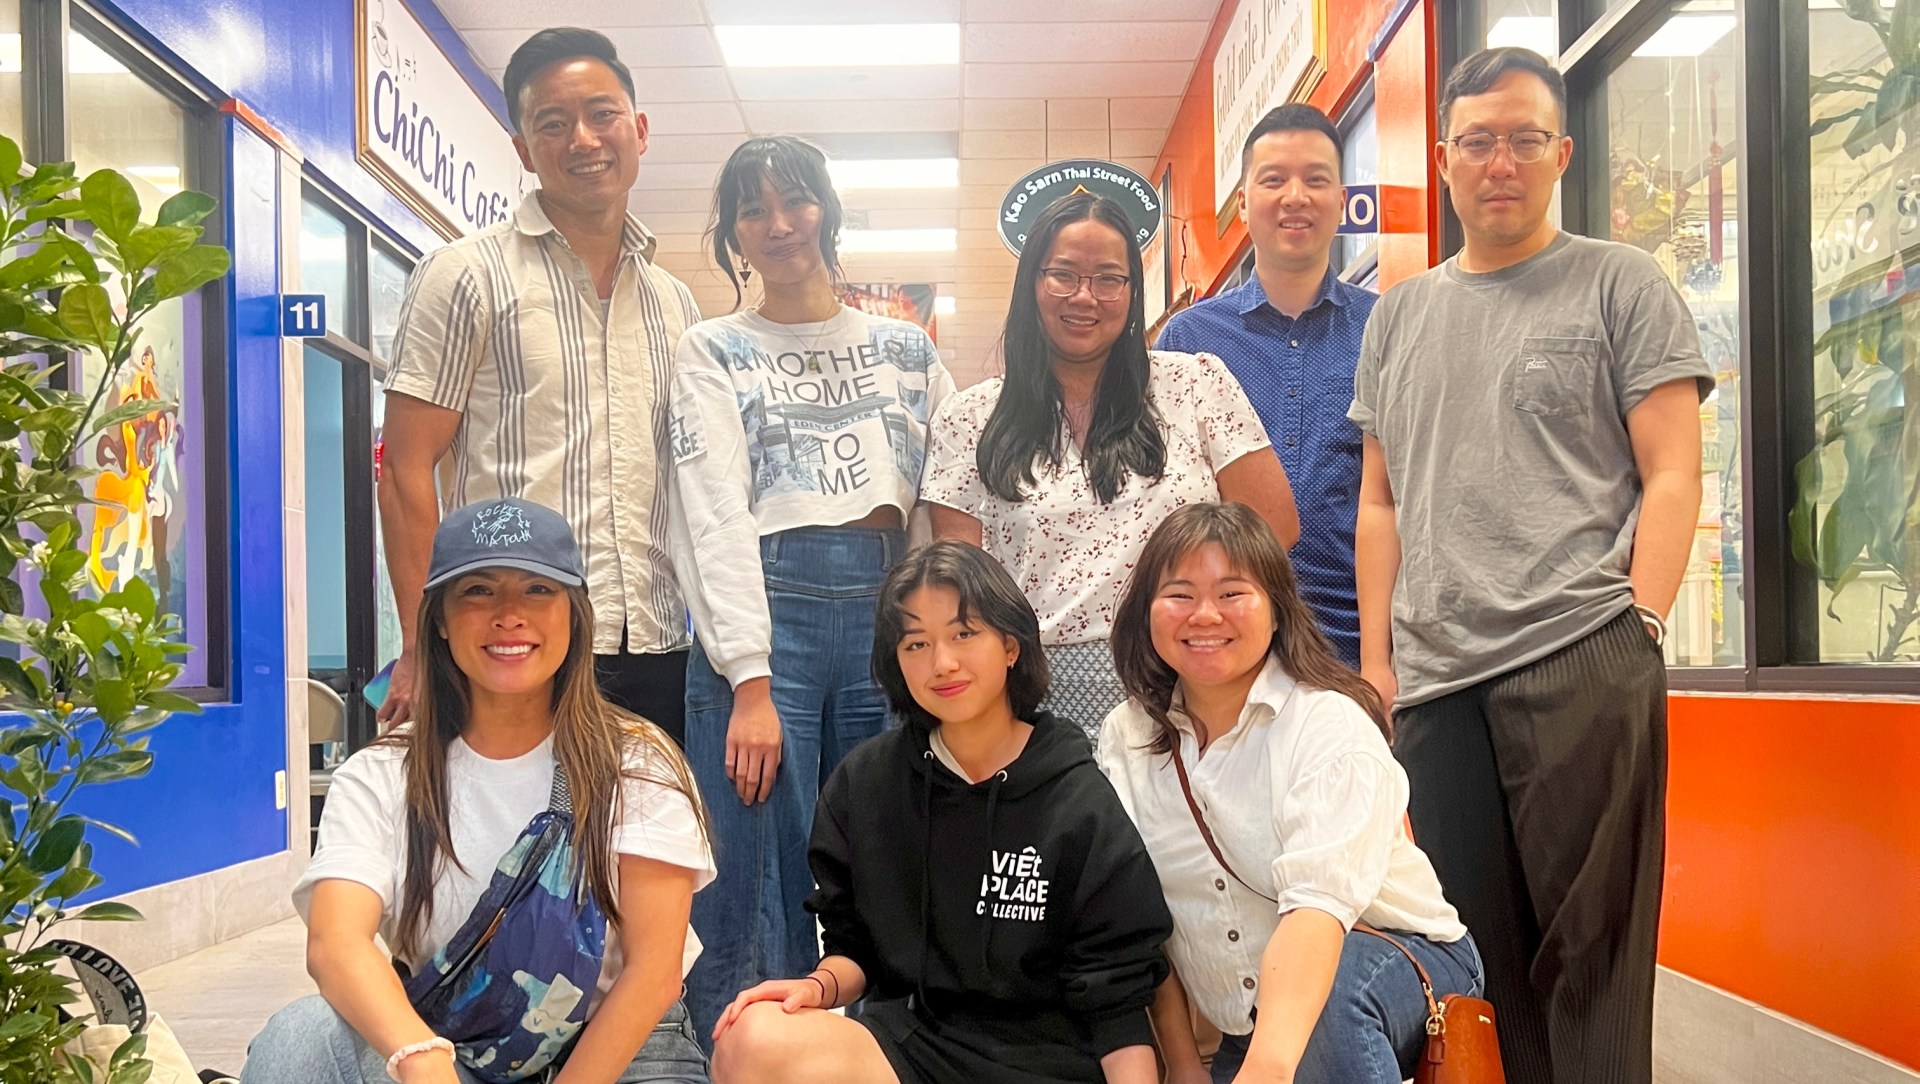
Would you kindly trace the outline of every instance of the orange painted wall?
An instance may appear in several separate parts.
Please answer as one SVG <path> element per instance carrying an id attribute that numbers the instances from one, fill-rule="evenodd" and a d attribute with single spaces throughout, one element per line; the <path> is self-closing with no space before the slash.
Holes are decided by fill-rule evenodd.
<path id="1" fill-rule="evenodd" d="M 1831 700 L 1676 697 L 1671 699 L 1668 865 L 1660 949 L 1662 964 L 1920 1069 L 1920 704 Z"/>
<path id="2" fill-rule="evenodd" d="M 1417 220 L 1394 223 L 1394 228 L 1415 231 L 1383 235 L 1380 255 L 1382 286 L 1390 285 L 1431 265 L 1436 251 L 1423 226 L 1433 218 L 1431 193 L 1436 191 L 1427 154 L 1433 139 L 1433 0 L 1422 0 L 1407 17 L 1379 60 L 1375 89 L 1380 148 L 1380 184 L 1413 189 L 1426 213 Z M 1225 34 L 1237 0 L 1224 0 L 1199 64 L 1183 98 L 1152 177 L 1171 167 L 1174 179 L 1170 210 L 1177 228 L 1169 233 L 1180 242 L 1170 253 L 1178 281 L 1194 286 L 1202 297 L 1212 292 L 1246 244 L 1246 229 L 1236 218 L 1221 232 L 1215 215 L 1222 199 L 1213 192 L 1212 161 L 1213 143 L 1212 58 Z M 1326 0 L 1328 70 L 1308 100 L 1335 117 L 1374 73 L 1367 64 L 1366 50 L 1396 6 L 1395 0 Z"/>

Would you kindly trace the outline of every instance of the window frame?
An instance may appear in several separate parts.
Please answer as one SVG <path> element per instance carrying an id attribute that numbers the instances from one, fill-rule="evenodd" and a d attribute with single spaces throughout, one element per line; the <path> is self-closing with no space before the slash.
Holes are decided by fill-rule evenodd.
<path id="1" fill-rule="evenodd" d="M 306 345 L 342 365 L 343 477 L 368 479 L 367 487 L 346 487 L 342 520 L 346 577 L 347 666 L 344 678 L 349 687 L 342 695 L 347 704 L 345 735 L 348 751 L 358 750 L 379 734 L 373 710 L 361 692 L 379 671 L 377 573 L 379 554 L 375 552 L 377 505 L 375 486 L 372 397 L 382 385 L 391 359 L 379 357 L 372 350 L 372 289 L 370 267 L 375 248 L 404 266 L 410 276 L 420 257 L 415 249 L 379 228 L 350 201 L 335 193 L 315 175 L 304 175 L 300 191 L 301 206 L 317 205 L 346 226 L 349 303 L 345 330 L 329 328 L 325 336 L 305 340 Z M 352 591 L 351 584 L 369 584 L 368 592 Z"/>
<path id="2" fill-rule="evenodd" d="M 28 161 L 69 161 L 72 157 L 69 79 L 69 34 L 81 33 L 148 86 L 180 107 L 185 115 L 188 150 L 183 175 L 184 187 L 219 195 L 229 188 L 221 117 L 212 96 L 95 10 L 69 0 L 19 0 L 24 108 L 23 151 Z M 218 283 L 202 287 L 199 298 L 202 349 L 198 411 L 200 463 L 187 476 L 203 487 L 204 563 L 196 571 L 205 590 L 204 683 L 176 685 L 170 690 L 200 703 L 222 703 L 231 700 L 234 646 L 233 638 L 229 418 L 231 351 L 229 290 Z M 217 213 L 204 220 L 203 243 L 230 246 L 226 215 Z M 54 378 L 69 387 L 71 365 Z"/>

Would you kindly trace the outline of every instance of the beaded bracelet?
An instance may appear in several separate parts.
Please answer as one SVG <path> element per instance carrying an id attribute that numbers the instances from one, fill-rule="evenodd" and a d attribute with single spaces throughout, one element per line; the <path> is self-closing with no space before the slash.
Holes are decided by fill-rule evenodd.
<path id="1" fill-rule="evenodd" d="M 455 1051 L 453 1044 L 444 1037 L 436 1036 L 429 1039 L 403 1046 L 395 1051 L 386 1061 L 386 1072 L 393 1081 L 400 1081 L 399 1067 L 408 1057 L 433 1050 L 443 1050 L 451 1056 Z"/>

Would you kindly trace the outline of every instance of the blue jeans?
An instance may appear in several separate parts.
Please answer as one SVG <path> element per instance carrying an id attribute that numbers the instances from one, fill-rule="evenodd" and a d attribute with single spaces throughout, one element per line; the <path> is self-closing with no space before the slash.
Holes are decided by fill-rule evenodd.
<path id="1" fill-rule="evenodd" d="M 819 789 L 848 751 L 885 728 L 889 714 L 884 695 L 871 678 L 869 663 L 878 587 L 905 549 L 904 532 L 859 528 L 801 528 L 761 538 L 762 565 L 772 622 L 771 694 L 782 725 L 781 759 L 768 800 L 748 807 L 741 801 L 725 770 L 725 746 L 733 699 L 731 687 L 711 666 L 697 642 L 688 665 L 686 754 L 709 811 L 718 873 L 716 880 L 693 900 L 692 923 L 704 949 L 688 978 L 688 1006 L 700 1041 L 707 1045 L 717 1017 L 739 992 L 766 979 L 803 975 L 817 963 L 820 952 L 815 920 L 802 906 L 815 885 L 806 855 Z"/>
<path id="2" fill-rule="evenodd" d="M 311 995 L 295 1001 L 275 1014 L 250 1045 L 241 1084 L 389 1084 L 384 1060 L 320 995 Z M 708 1084 L 707 1059 L 694 1039 L 684 1003 L 673 1003 L 624 1072 L 617 1079 L 617 1084 Z M 462 1084 L 478 1084 L 478 1079 L 463 1067 L 455 1067 Z M 547 1080 L 557 1073 L 557 1067 L 537 1079 Z"/>
<path id="3" fill-rule="evenodd" d="M 1310 1038 L 1295 1077 L 1296 1084 L 1398 1084 L 1411 1076 L 1426 1045 L 1427 1010 L 1416 973 L 1403 955 L 1376 936 L 1355 932 L 1347 935 L 1333 986 Z M 1436 1000 L 1451 994 L 1481 995 L 1485 983 L 1481 960 L 1470 936 L 1448 944 L 1412 934 L 1392 933 L 1419 960 L 1433 981 Z M 1219 1084 L 1233 1081 L 1250 1048 L 1252 1035 L 1225 1036 L 1212 1064 L 1212 1079 Z"/>

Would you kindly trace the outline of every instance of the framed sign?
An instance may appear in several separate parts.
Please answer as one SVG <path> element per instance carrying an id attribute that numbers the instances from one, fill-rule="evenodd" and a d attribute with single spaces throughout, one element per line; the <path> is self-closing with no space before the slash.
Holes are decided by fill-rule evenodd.
<path id="1" fill-rule="evenodd" d="M 1238 212 L 1241 147 L 1258 120 L 1277 105 L 1306 98 L 1325 74 L 1326 35 L 1325 0 L 1239 0 L 1213 63 L 1214 191 L 1218 225 L 1221 233 Z"/>
<path id="2" fill-rule="evenodd" d="M 508 131 L 402 0 L 356 0 L 357 161 L 449 241 L 509 219 L 534 177 L 523 169 Z"/>
<path id="3" fill-rule="evenodd" d="M 1134 230 L 1134 239 L 1143 249 L 1161 229 L 1163 207 L 1159 192 L 1145 176 L 1123 166 L 1101 160 L 1068 160 L 1041 166 L 1014 183 L 1001 201 L 998 228 L 1004 243 L 1017 257 L 1024 247 L 1030 227 L 1044 209 L 1056 201 L 1082 190 L 1111 198 L 1121 206 Z"/>

